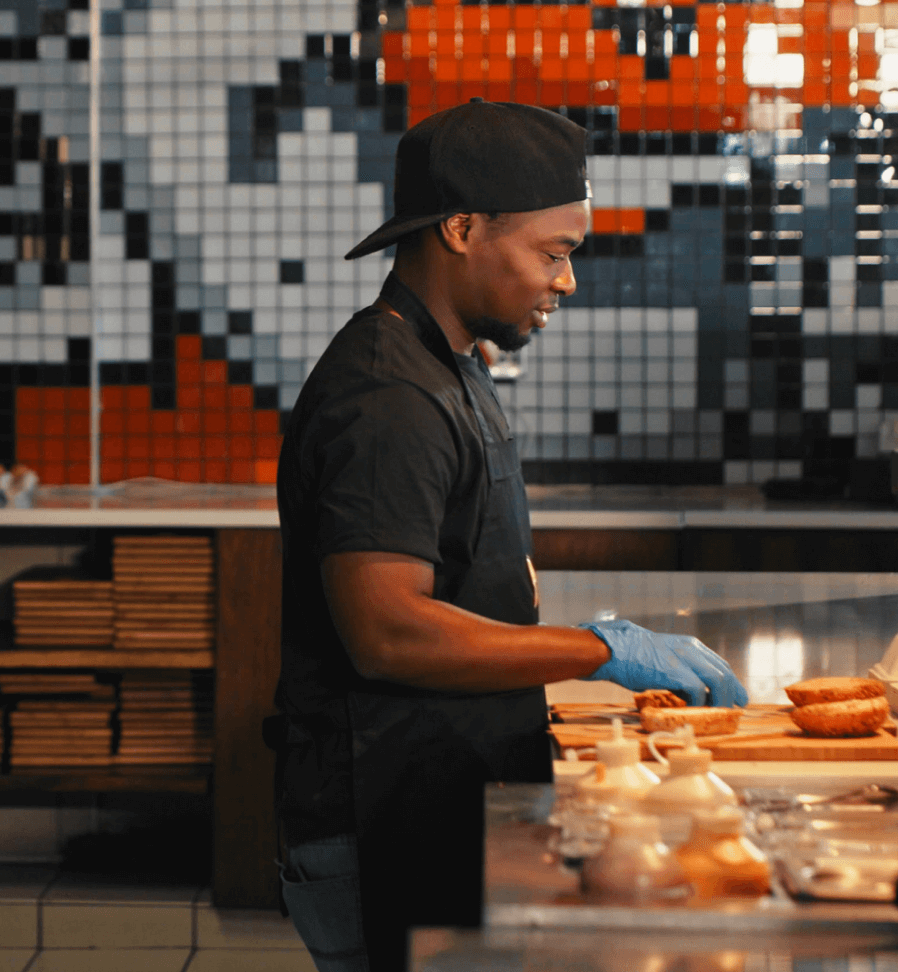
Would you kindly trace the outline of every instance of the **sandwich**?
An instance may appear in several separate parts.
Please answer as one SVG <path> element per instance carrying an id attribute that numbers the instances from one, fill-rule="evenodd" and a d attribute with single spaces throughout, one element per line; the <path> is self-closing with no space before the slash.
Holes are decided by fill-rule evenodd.
<path id="1" fill-rule="evenodd" d="M 889 705 L 885 697 L 885 686 L 877 680 L 857 677 L 825 677 L 802 681 L 786 687 L 785 692 L 795 706 L 789 713 L 791 719 L 806 735 L 825 738 L 870 736 L 876 734 L 889 715 Z"/>
<path id="2" fill-rule="evenodd" d="M 663 708 L 652 706 L 645 706 L 640 711 L 640 719 L 642 727 L 646 732 L 672 731 L 686 725 L 691 725 L 696 736 L 725 735 L 734 733 L 737 729 L 742 712 L 740 708 L 706 707 L 689 707 Z"/>

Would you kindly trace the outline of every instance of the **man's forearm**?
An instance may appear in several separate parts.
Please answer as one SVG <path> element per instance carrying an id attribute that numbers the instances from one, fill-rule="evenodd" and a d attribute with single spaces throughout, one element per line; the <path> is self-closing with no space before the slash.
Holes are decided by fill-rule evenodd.
<path id="1" fill-rule="evenodd" d="M 488 619 L 432 597 L 433 573 L 431 565 L 399 555 L 347 554 L 326 558 L 322 571 L 328 602 L 339 634 L 359 673 L 368 678 L 386 680 L 435 690 L 479 692 L 513 690 L 571 678 L 586 677 L 610 659 L 610 650 L 593 632 L 577 628 L 508 624 Z"/>
<path id="2" fill-rule="evenodd" d="M 531 625 L 519 626 L 491 621 L 440 601 L 430 600 L 421 605 L 411 621 L 399 622 L 383 630 L 381 642 L 365 658 L 372 667 L 361 673 L 370 678 L 379 678 L 432 689 L 452 691 L 498 691 L 529 687 L 572 678 L 585 677 L 610 659 L 610 650 L 591 631 L 575 628 Z"/>

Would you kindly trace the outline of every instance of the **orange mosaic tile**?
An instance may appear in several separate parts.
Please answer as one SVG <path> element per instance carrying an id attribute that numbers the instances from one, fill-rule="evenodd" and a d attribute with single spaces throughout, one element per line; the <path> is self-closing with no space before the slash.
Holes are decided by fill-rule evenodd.
<path id="1" fill-rule="evenodd" d="M 101 480 L 108 483 L 136 476 L 153 475 L 187 481 L 229 482 L 274 482 L 280 443 L 278 410 L 255 410 L 251 385 L 228 385 L 225 362 L 201 360 L 202 343 L 193 335 L 177 338 L 177 410 L 152 409 L 148 386 L 105 386 L 100 391 Z M 33 468 L 45 484 L 90 482 L 90 401 L 88 389 L 21 387 L 16 394 L 17 459 Z"/>
<path id="2" fill-rule="evenodd" d="M 594 208 L 592 215 L 592 233 L 597 234 L 634 234 L 643 233 L 645 229 L 645 211 L 640 208 L 610 209 L 605 208 Z"/>
<path id="3" fill-rule="evenodd" d="M 808 4 L 806 10 L 759 4 L 697 5 L 696 14 L 699 56 L 677 55 L 670 58 L 670 80 L 645 82 L 645 59 L 636 55 L 617 55 L 617 38 L 612 30 L 592 30 L 593 58 L 573 57 L 586 51 L 585 32 L 591 29 L 588 8 L 552 4 L 489 8 L 486 16 L 480 8 L 462 7 L 461 32 L 449 6 L 412 7 L 409 12 L 407 33 L 385 32 L 383 50 L 387 80 L 408 86 L 409 124 L 471 96 L 470 89 L 461 92 L 455 82 L 483 77 L 485 83 L 512 81 L 511 94 L 517 100 L 548 104 L 587 105 L 609 104 L 627 108 L 667 105 L 686 107 L 690 99 L 703 109 L 691 117 L 655 114 L 651 124 L 643 114 L 629 114 L 630 122 L 619 126 L 622 131 L 667 124 L 679 131 L 684 123 L 704 131 L 740 129 L 752 88 L 744 83 L 743 49 L 747 29 L 754 24 L 832 26 L 830 35 L 818 30 L 812 42 L 805 32 L 778 36 L 778 53 L 802 53 L 808 50 L 839 50 L 848 43 L 848 30 L 856 26 L 860 15 L 854 4 Z M 860 32 L 854 67 L 860 81 L 875 79 L 879 57 L 865 46 L 875 42 L 875 34 Z M 845 83 L 836 83 L 826 92 L 812 81 L 820 75 L 812 64 L 810 93 L 814 103 L 852 104 L 852 96 Z M 488 32 L 497 28 L 499 15 L 514 33 L 514 57 L 507 56 L 508 41 L 504 35 L 491 44 Z M 681 82 L 696 77 L 707 83 L 696 90 L 684 87 Z M 444 45 L 450 57 L 430 57 Z M 568 36 L 567 56 L 563 56 L 562 36 Z M 717 45 L 723 42 L 722 66 Z M 834 62 L 831 70 L 836 77 L 840 71 Z M 576 36 L 576 48 L 569 41 Z"/>

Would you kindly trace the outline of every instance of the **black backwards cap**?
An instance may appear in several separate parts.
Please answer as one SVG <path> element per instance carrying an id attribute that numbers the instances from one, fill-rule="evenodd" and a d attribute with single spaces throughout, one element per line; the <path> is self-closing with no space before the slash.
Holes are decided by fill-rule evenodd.
<path id="1" fill-rule="evenodd" d="M 387 247 L 404 236 L 460 212 L 483 213 L 530 212 L 591 198 L 585 162 L 586 130 L 555 112 L 534 106 L 512 103 L 490 103 L 476 98 L 468 103 L 433 114 L 405 132 L 397 148 L 394 197 L 394 216 L 346 254 L 345 259 L 354 259 Z"/>

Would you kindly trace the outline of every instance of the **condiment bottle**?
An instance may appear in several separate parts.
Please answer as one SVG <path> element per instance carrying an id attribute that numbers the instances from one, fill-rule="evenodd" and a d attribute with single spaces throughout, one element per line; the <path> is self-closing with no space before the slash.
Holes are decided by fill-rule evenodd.
<path id="1" fill-rule="evenodd" d="M 693 829 L 689 840 L 674 852 L 693 886 L 696 899 L 760 897 L 769 892 L 770 868 L 764 853 L 745 837 L 742 831 L 743 815 L 739 809 L 732 807 L 722 807 L 715 810 L 696 810 L 693 814 Z"/>
<path id="2" fill-rule="evenodd" d="M 581 886 L 584 894 L 592 901 L 623 904 L 637 904 L 683 900 L 690 894 L 691 888 L 685 873 L 673 853 L 661 840 L 656 817 L 638 814 L 622 814 L 609 817 L 609 836 L 601 852 L 585 861 L 581 873 Z"/>
<path id="3" fill-rule="evenodd" d="M 594 773 L 590 773 L 577 784 L 578 797 L 585 802 L 603 803 L 611 798 L 641 800 L 648 791 L 659 784 L 659 777 L 640 762 L 640 744 L 638 739 L 624 739 L 621 719 L 616 717 L 612 721 L 612 740 L 598 741 L 595 746 L 597 763 Z"/>
<path id="4" fill-rule="evenodd" d="M 649 738 L 649 746 L 656 758 L 669 765 L 669 776 L 646 795 L 646 809 L 652 812 L 688 813 L 697 809 L 736 805 L 738 801 L 734 791 L 711 770 L 712 753 L 697 746 L 691 724 L 674 733 L 653 733 Z M 660 736 L 674 736 L 685 740 L 684 749 L 670 749 L 666 758 L 658 753 L 653 741 Z"/>

